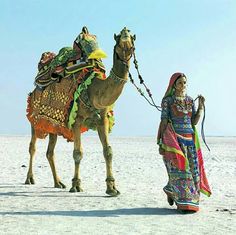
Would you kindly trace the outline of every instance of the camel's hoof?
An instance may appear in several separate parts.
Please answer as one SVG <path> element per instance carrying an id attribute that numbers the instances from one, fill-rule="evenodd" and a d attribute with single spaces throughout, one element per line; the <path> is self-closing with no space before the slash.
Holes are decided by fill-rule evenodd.
<path id="1" fill-rule="evenodd" d="M 120 193 L 118 190 L 114 189 L 108 189 L 107 191 L 106 189 L 106 194 L 111 195 L 109 196 L 115 197 L 121 194 Z"/>
<path id="2" fill-rule="evenodd" d="M 35 182 L 33 178 L 34 177 L 30 177 L 26 179 L 25 184 L 35 184 Z"/>
<path id="3" fill-rule="evenodd" d="M 72 188 L 68 191 L 71 192 L 83 192 L 83 190 L 80 185 L 81 184 L 81 180 L 76 178 L 73 178 L 72 181 Z"/>
<path id="4" fill-rule="evenodd" d="M 77 192 L 83 192 L 83 189 L 79 186 L 75 186 L 77 187 L 73 187 L 68 191 L 72 193 Z"/>
<path id="5" fill-rule="evenodd" d="M 68 191 L 72 193 L 77 192 L 77 191 L 76 187 L 73 187 Z"/>
<path id="6" fill-rule="evenodd" d="M 115 184 L 115 179 L 112 177 L 107 177 L 106 180 L 107 187 L 106 194 L 107 194 L 114 197 L 119 195 L 121 193 L 116 189 Z"/>
<path id="7" fill-rule="evenodd" d="M 59 181 L 59 182 L 54 185 L 55 188 L 66 188 L 66 187 L 63 183 Z"/>
<path id="8" fill-rule="evenodd" d="M 31 184 L 30 181 L 30 179 L 26 179 L 25 184 Z"/>

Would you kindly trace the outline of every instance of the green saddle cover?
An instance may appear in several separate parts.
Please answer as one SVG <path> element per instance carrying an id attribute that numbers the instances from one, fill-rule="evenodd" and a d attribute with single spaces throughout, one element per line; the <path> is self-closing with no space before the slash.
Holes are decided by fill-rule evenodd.
<path id="1" fill-rule="evenodd" d="M 72 58 L 76 56 L 76 51 L 71 47 L 65 47 L 61 49 L 60 49 L 59 53 L 55 56 L 49 65 L 49 67 L 50 67 L 52 71 L 57 67 L 62 65 L 66 63 Z"/>

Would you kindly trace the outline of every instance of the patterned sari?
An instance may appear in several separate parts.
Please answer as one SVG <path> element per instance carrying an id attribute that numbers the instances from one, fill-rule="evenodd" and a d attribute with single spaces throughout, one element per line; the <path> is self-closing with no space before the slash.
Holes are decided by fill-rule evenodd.
<path id="1" fill-rule="evenodd" d="M 157 141 L 163 151 L 163 158 L 167 171 L 169 179 L 167 184 L 163 189 L 166 194 L 167 194 L 169 203 L 174 201 L 178 210 L 199 211 L 199 205 L 200 191 L 210 197 L 211 193 L 210 188 L 206 176 L 204 168 L 202 155 L 196 128 L 191 124 L 191 119 L 196 113 L 193 101 L 191 97 L 186 96 L 184 101 L 186 106 L 184 108 L 173 95 L 173 85 L 180 75 L 183 76 L 183 74 L 177 73 L 172 75 L 169 86 L 163 99 L 162 106 L 162 119 L 167 119 L 168 123 L 166 128 L 160 139 L 160 129 L 159 129 Z"/>
<path id="2" fill-rule="evenodd" d="M 169 178 L 167 185 L 163 189 L 167 196 L 173 199 L 173 200 L 177 206 L 177 209 L 184 210 L 199 211 L 199 205 L 200 191 L 210 197 L 211 193 L 204 169 L 203 161 L 196 130 L 192 140 L 194 140 L 194 144 L 188 143 L 185 138 L 182 142 L 180 138 L 174 131 L 170 122 L 163 136 L 161 145 L 165 152 L 163 158 L 167 171 Z M 190 139 L 189 142 L 193 142 Z"/>

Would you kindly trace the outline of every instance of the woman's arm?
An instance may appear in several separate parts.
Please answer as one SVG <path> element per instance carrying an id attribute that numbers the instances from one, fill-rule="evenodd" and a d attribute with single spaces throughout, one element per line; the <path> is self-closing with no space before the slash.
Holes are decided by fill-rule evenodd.
<path id="1" fill-rule="evenodd" d="M 164 153 L 164 149 L 161 148 L 162 142 L 162 138 L 167 126 L 169 118 L 170 118 L 170 112 L 169 107 L 170 107 L 169 103 L 170 101 L 168 97 L 162 100 L 162 104 L 161 121 L 159 125 L 159 127 L 157 139 L 157 143 L 159 146 L 159 152 L 162 156 Z"/>
<path id="2" fill-rule="evenodd" d="M 163 134 L 166 128 L 168 123 L 168 119 L 162 119 L 160 123 L 159 130 L 159 140 L 161 140 L 163 136 Z"/>
<path id="3" fill-rule="evenodd" d="M 162 142 L 162 138 L 165 131 L 168 123 L 168 119 L 162 119 L 159 126 L 159 130 L 157 139 L 157 143 L 159 146 L 159 154 L 164 155 L 165 151 L 164 150 L 161 146 Z"/>

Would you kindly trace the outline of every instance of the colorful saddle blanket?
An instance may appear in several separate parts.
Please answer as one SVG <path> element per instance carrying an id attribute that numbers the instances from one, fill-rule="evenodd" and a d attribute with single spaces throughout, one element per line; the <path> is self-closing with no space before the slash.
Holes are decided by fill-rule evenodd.
<path id="1" fill-rule="evenodd" d="M 71 129 L 75 121 L 77 115 L 78 109 L 79 97 L 82 91 L 86 91 L 92 80 L 95 76 L 101 79 L 105 79 L 105 75 L 104 72 L 95 67 L 89 69 L 85 68 L 79 68 L 79 72 L 76 73 L 76 79 L 74 78 L 74 74 L 62 78 L 60 82 L 55 82 L 44 88 L 37 87 L 28 97 L 27 116 L 28 119 L 31 123 L 34 128 L 36 137 L 39 138 L 44 138 L 50 133 L 54 134 L 61 135 L 69 141 L 73 141 L 74 139 L 73 133 Z M 88 118 L 83 124 L 81 128 L 81 133 L 90 129 L 96 129 L 91 121 Z M 108 112 L 109 126 L 109 131 L 111 131 L 114 121 L 113 113 L 112 109 Z M 72 71 L 77 71 L 73 69 Z"/>
<path id="2" fill-rule="evenodd" d="M 61 80 L 60 83 L 53 83 L 43 89 L 37 88 L 29 95 L 28 100 L 27 117 L 33 126 L 35 130 L 36 137 L 40 138 L 44 138 L 50 133 L 61 135 L 69 141 L 73 141 L 73 134 L 71 130 L 67 128 L 67 124 L 70 106 L 73 99 L 74 93 L 77 88 L 78 84 L 83 80 L 86 74 L 83 70 L 78 76 L 80 77 L 75 80 L 68 77 Z M 81 131 L 88 130 L 85 129 Z"/>
<path id="3" fill-rule="evenodd" d="M 45 87 L 56 81 L 59 81 L 64 75 L 65 68 L 74 64 L 77 60 L 81 59 L 81 54 L 77 52 L 77 51 L 70 47 L 64 47 L 59 51 L 58 55 L 53 54 L 55 53 L 49 52 L 44 52 L 41 57 L 40 61 L 38 65 L 38 69 L 39 71 L 35 78 L 35 85 L 41 88 Z"/>
<path id="4" fill-rule="evenodd" d="M 84 59 L 79 52 L 69 47 L 65 47 L 60 50 L 58 56 L 51 52 L 46 52 L 42 54 L 38 67 L 39 71 L 35 79 L 35 85 L 40 88 L 44 88 L 51 84 L 55 82 L 60 82 L 61 79 L 66 76 L 78 72 L 83 69 L 88 68 L 88 69 L 92 68 L 96 68 L 101 71 L 105 72 L 105 68 L 101 60 L 97 59 L 84 60 Z M 101 79 L 105 78 L 103 76 Z"/>

